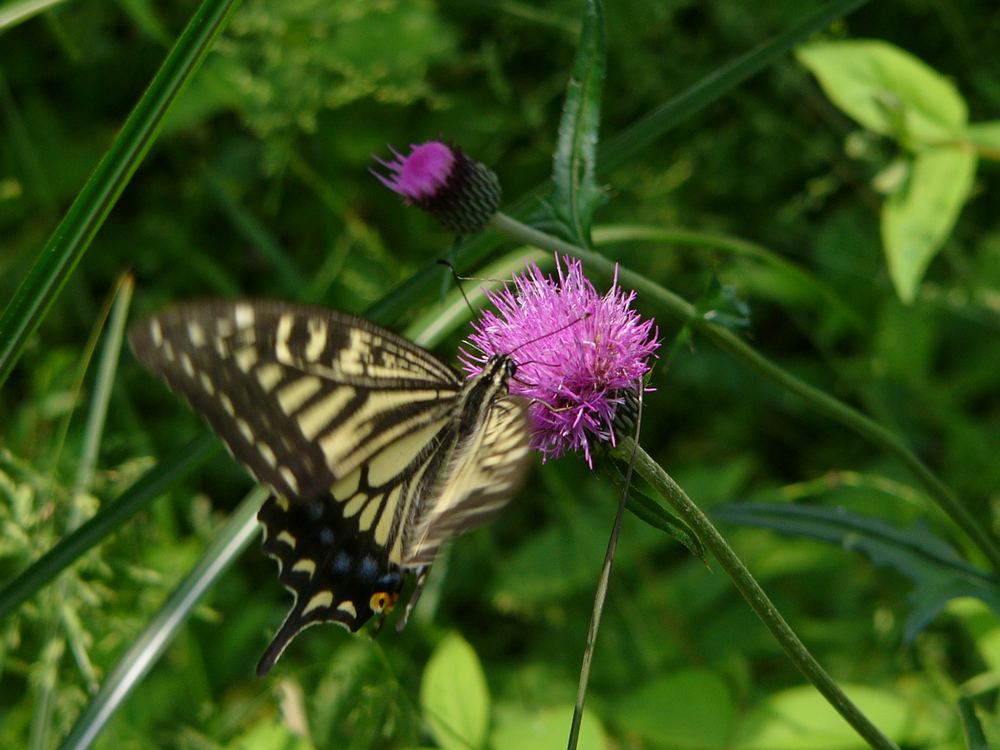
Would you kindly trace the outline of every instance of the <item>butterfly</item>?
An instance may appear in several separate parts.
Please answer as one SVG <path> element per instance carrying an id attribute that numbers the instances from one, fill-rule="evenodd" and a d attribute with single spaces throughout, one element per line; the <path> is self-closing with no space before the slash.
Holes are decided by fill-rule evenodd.
<path id="1" fill-rule="evenodd" d="M 306 627 L 330 620 L 356 631 L 378 613 L 383 617 L 396 605 L 409 573 L 418 579 L 407 614 L 441 545 L 455 535 L 483 524 L 512 499 L 522 484 L 530 461 L 527 400 L 509 394 L 508 385 L 517 367 L 508 355 L 493 356 L 479 374 L 466 380 L 425 349 L 369 321 L 327 309 L 263 300 L 236 300 L 180 304 L 133 326 L 128 336 L 139 363 L 159 377 L 205 419 L 231 453 L 271 494 L 257 515 L 264 529 L 263 550 L 278 561 L 280 582 L 293 593 L 294 605 L 259 661 L 256 672 L 262 676 L 272 668 L 289 642 Z"/>

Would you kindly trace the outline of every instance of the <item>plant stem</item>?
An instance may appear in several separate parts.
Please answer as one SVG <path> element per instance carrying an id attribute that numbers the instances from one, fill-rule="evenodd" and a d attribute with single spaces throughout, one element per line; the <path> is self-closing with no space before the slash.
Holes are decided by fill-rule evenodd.
<path id="1" fill-rule="evenodd" d="M 713 554 L 736 588 L 782 647 L 789 658 L 802 673 L 870 746 L 879 750 L 898 750 L 897 746 L 880 731 L 858 708 L 819 664 L 787 623 L 749 571 L 708 518 L 665 471 L 630 437 L 621 440 L 617 449 L 619 456 L 627 457 L 634 450 L 636 471 L 654 487 Z"/>
<path id="2" fill-rule="evenodd" d="M 639 444 L 633 439 L 631 452 L 621 491 L 613 526 L 595 593 L 594 604 L 585 647 L 578 684 L 578 689 L 567 748 L 573 750 L 577 748 L 592 660 L 607 594 L 610 577 L 622 527 L 625 507 L 628 497 L 634 463 L 634 454 Z M 638 436 L 641 419 L 642 392 L 640 383 L 638 394 L 639 409 L 636 424 L 636 436 Z"/>
<path id="3" fill-rule="evenodd" d="M 752 369 L 800 398 L 817 411 L 842 424 L 870 442 L 895 456 L 923 486 L 931 498 L 969 536 L 989 561 L 994 571 L 1000 573 L 1000 549 L 987 529 L 931 470 L 912 452 L 898 436 L 866 415 L 796 377 L 760 354 L 729 330 L 703 318 L 691 303 L 640 274 L 618 265 L 618 275 L 624 285 L 634 288 L 673 316 L 688 323 L 697 331 Z M 609 274 L 614 273 L 615 263 L 602 255 L 573 245 L 499 213 L 490 222 L 496 230 L 525 243 L 554 252 L 570 254 Z"/>

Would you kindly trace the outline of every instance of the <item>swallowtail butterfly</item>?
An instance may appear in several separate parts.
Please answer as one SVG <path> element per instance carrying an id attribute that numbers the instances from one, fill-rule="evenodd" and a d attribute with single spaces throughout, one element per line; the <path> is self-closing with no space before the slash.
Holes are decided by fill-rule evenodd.
<path id="1" fill-rule="evenodd" d="M 135 325 L 128 336 L 137 358 L 204 417 L 229 450 L 272 494 L 257 514 L 264 529 L 264 550 L 278 561 L 280 580 L 295 596 L 291 611 L 259 661 L 257 674 L 268 673 L 292 638 L 309 625 L 332 620 L 355 632 L 376 614 L 386 614 L 398 601 L 407 573 L 415 573 L 420 584 L 441 545 L 452 536 L 482 524 L 509 501 L 522 484 L 529 459 L 527 401 L 507 393 L 516 366 L 508 356 L 493 357 L 479 376 L 466 380 L 423 348 L 368 321 L 330 310 L 271 301 L 238 300 L 183 304 Z"/>

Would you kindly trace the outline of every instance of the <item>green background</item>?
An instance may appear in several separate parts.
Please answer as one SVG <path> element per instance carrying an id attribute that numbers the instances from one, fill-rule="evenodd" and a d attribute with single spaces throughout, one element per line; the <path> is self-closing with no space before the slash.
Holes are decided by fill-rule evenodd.
<path id="1" fill-rule="evenodd" d="M 234 15 L 0 393 L 0 579 L 12 579 L 63 535 L 201 429 L 195 417 L 123 353 L 92 483 L 74 494 L 94 376 L 78 381 L 85 346 L 122 272 L 135 279 L 132 317 L 191 297 L 248 295 L 301 299 L 360 314 L 451 247 L 452 238 L 370 177 L 371 155 L 434 138 L 450 140 L 496 170 L 511 201 L 548 179 L 561 105 L 579 31 L 579 3 L 246 1 Z M 724 284 L 751 312 L 739 335 L 785 368 L 896 430 L 992 531 L 999 484 L 1000 241 L 996 167 L 984 163 L 956 227 L 909 306 L 898 301 L 881 251 L 876 177 L 898 154 L 896 143 L 864 132 L 836 108 L 793 56 L 787 55 L 600 177 L 611 197 L 594 221 L 601 252 L 693 301 L 736 315 L 717 293 Z M 257 657 L 290 603 L 271 562 L 252 549 L 223 577 L 97 743 L 106 748 L 452 747 L 429 715 L 451 710 L 472 722 L 468 741 L 499 747 L 562 746 L 595 586 L 614 511 L 615 485 L 570 456 L 536 469 L 527 491 L 494 524 L 452 544 L 413 624 L 400 636 L 389 628 L 375 642 L 331 628 L 313 629 L 294 643 L 269 679 L 251 676 Z M 855 748 L 861 743 L 808 687 L 716 567 L 706 567 L 675 542 L 628 515 L 593 669 L 585 743 L 630 748 Z M 734 501 L 801 501 L 876 516 L 904 530 L 917 523 L 982 562 L 900 465 L 697 337 L 679 339 L 677 322 L 661 317 L 662 355 L 652 378 L 641 442 L 703 508 Z M 891 568 L 816 541 L 724 524 L 723 529 L 804 641 L 882 730 L 907 748 L 963 748 L 956 697 L 973 696 L 989 737 L 999 738 L 1000 631 L 985 604 L 959 599 L 911 641 L 904 641 L 912 581 Z M 71 2 L 0 32 L 0 300 L 8 301 L 152 77 L 196 5 L 123 0 L 117 3 Z M 251 485 L 242 471 L 220 453 L 0 624 L 0 747 L 52 747 Z M 606 7 L 608 57 L 602 121 L 605 141 L 754 46 L 791 27 L 820 4 L 621 0 Z M 966 99 L 973 121 L 1000 117 L 1000 12 L 993 3 L 909 0 L 868 4 L 823 33 L 823 38 L 879 38 L 898 45 L 951 79 Z M 472 683 L 450 710 L 425 701 L 435 659 L 444 659 L 443 674 Z M 401 331 L 454 287 L 443 271 L 429 296 L 412 299 L 385 323 Z M 794 265 L 796 272 L 728 244 L 719 235 L 750 241 Z M 674 232 L 673 238 L 632 241 L 638 227 Z M 464 328 L 435 351 L 451 362 Z"/>

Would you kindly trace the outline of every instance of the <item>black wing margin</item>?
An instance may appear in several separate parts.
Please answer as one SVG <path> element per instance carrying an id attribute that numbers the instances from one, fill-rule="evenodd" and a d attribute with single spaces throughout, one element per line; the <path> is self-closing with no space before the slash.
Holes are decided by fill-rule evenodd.
<path id="1" fill-rule="evenodd" d="M 291 504 L 280 498 L 270 498 L 261 509 L 258 518 L 264 529 L 263 550 L 278 562 L 280 582 L 293 594 L 294 602 L 284 622 L 264 652 L 257 666 L 257 674 L 263 676 L 272 668 L 290 641 L 305 628 L 324 622 L 336 622 L 355 632 L 376 614 L 394 605 L 405 582 L 404 573 L 396 566 L 386 562 L 384 552 L 374 546 L 368 533 L 359 535 L 353 525 L 343 519 L 330 503 L 315 502 Z"/>

